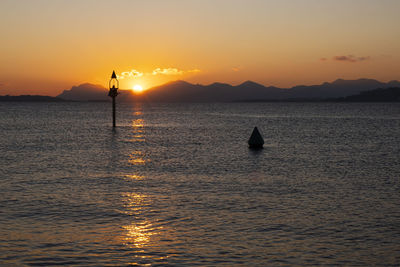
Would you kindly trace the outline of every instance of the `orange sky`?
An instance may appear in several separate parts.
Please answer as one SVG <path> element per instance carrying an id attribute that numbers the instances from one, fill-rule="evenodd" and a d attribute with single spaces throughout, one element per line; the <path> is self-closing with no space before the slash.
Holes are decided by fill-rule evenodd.
<path id="1" fill-rule="evenodd" d="M 106 86 L 113 69 L 121 78 L 121 88 L 132 88 L 136 83 L 146 88 L 173 80 L 185 80 L 190 82 L 208 84 L 216 81 L 236 84 L 249 80 L 268 85 L 287 87 L 299 84 L 316 84 L 341 78 L 349 79 L 372 78 L 383 81 L 400 80 L 400 15 L 400 1 L 396 0 L 323 0 L 142 0 L 111 1 L 93 0 L 25 0 L 1 0 L 0 5 L 0 31 L 2 38 L 0 45 L 0 95 L 39 94 L 56 95 L 72 86 L 87 82 Z"/>

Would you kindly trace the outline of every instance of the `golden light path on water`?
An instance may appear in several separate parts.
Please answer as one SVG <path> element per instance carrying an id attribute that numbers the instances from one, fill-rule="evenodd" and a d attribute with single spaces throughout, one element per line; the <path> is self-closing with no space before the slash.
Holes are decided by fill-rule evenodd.
<path id="1" fill-rule="evenodd" d="M 134 134 L 133 137 L 132 141 L 135 142 L 143 142 L 145 141 L 144 130 L 144 120 L 140 118 L 138 119 L 137 119 L 132 122 L 133 134 Z M 140 115 L 143 113 L 134 112 L 137 113 Z"/>
<path id="2" fill-rule="evenodd" d="M 149 244 L 153 235 L 157 235 L 159 230 L 163 228 L 161 227 L 155 228 L 153 224 L 149 220 L 145 219 L 143 221 L 133 222 L 129 225 L 125 225 L 122 227 L 125 231 L 123 239 L 124 244 L 129 247 L 142 248 Z M 149 196 L 140 194 L 132 193 L 123 193 L 124 204 L 127 214 L 133 216 L 137 216 L 143 213 L 143 210 L 150 205 L 151 201 Z"/>
<path id="3" fill-rule="evenodd" d="M 162 227 L 155 227 L 153 223 L 146 217 L 146 211 L 151 205 L 152 201 L 151 196 L 142 193 L 134 192 L 124 192 L 122 195 L 124 209 L 126 214 L 131 216 L 134 218 L 130 224 L 121 226 L 125 233 L 122 239 L 123 244 L 130 248 L 142 249 L 151 243 L 153 237 L 159 234 Z M 133 112 L 134 118 L 132 122 L 131 129 L 132 133 L 130 142 L 145 142 L 145 129 L 144 131 L 145 122 L 142 117 L 143 113 L 142 108 L 140 104 L 135 104 L 134 110 Z M 137 149 L 129 153 L 129 163 L 135 166 L 142 166 L 151 160 L 147 158 L 146 160 L 144 151 Z M 133 181 L 144 181 L 146 177 L 138 173 L 133 173 L 125 175 L 125 179 Z M 140 256 L 141 258 L 150 256 Z"/>
<path id="4" fill-rule="evenodd" d="M 135 174 L 127 174 L 129 175 L 125 175 L 125 178 L 128 180 L 143 180 L 145 177 L 141 175 Z"/>
<path id="5" fill-rule="evenodd" d="M 140 151 L 135 151 L 131 153 L 129 157 L 130 157 L 129 162 L 133 164 L 134 165 L 144 165 L 148 160 L 144 159 L 144 153 Z"/>

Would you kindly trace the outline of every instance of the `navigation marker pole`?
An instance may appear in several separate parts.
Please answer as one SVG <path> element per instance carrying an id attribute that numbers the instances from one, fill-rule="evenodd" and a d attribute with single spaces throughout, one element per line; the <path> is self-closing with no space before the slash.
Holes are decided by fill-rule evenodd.
<path id="1" fill-rule="evenodd" d="M 116 110 L 115 103 L 116 105 L 115 98 L 118 94 L 119 82 L 115 73 L 115 71 L 113 71 L 111 78 L 109 82 L 109 92 L 108 96 L 112 97 L 112 101 L 113 119 L 113 127 L 116 127 L 116 121 L 115 123 L 116 117 Z"/>

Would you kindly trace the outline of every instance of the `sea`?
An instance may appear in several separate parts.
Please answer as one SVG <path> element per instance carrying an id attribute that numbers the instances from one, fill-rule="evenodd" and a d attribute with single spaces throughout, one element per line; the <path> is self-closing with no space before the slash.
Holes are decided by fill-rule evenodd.
<path id="1" fill-rule="evenodd" d="M 0 102 L 0 266 L 400 266 L 400 103 L 212 103 L 117 103 L 117 128 L 112 127 L 111 103 L 22 103 Z M 264 150 L 249 150 L 247 142 L 255 126 L 265 139 Z"/>

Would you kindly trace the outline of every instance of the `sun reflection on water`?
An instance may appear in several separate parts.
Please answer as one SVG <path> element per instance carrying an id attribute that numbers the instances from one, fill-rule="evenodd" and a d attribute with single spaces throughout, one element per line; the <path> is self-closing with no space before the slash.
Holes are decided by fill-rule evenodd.
<path id="1" fill-rule="evenodd" d="M 140 118 L 137 119 L 132 121 L 132 126 L 135 128 L 143 128 L 144 126 L 144 120 Z"/>
<path id="2" fill-rule="evenodd" d="M 129 174 L 124 176 L 126 180 L 135 180 L 139 181 L 140 180 L 144 180 L 145 177 L 141 175 L 135 174 Z"/>
<path id="3" fill-rule="evenodd" d="M 132 121 L 132 137 L 131 142 L 145 142 L 145 133 L 144 128 L 145 122 L 143 118 L 137 118 Z M 144 165 L 147 161 L 149 161 L 144 158 L 144 154 L 141 150 L 137 150 L 130 153 L 129 158 L 129 162 L 134 165 Z M 134 116 L 139 116 L 143 115 L 140 104 L 139 106 L 135 106 Z"/>
<path id="4" fill-rule="evenodd" d="M 158 232 L 162 227 L 158 228 L 155 228 L 152 224 L 147 221 L 146 221 L 138 223 L 134 223 L 130 225 L 124 226 L 123 227 L 126 232 L 125 238 L 124 239 L 125 245 L 130 246 L 132 246 L 138 248 L 142 248 L 148 244 L 150 243 L 151 239 L 152 236 L 157 234 Z"/>
<path id="5" fill-rule="evenodd" d="M 139 151 L 133 151 L 129 156 L 129 162 L 133 164 L 134 165 L 143 165 L 147 162 L 151 160 L 147 159 L 147 160 L 143 157 L 145 156 L 143 152 Z"/>
<path id="6" fill-rule="evenodd" d="M 132 141 L 135 142 L 144 142 L 145 140 L 144 127 L 145 123 L 144 119 L 140 118 L 139 118 L 132 120 L 132 134 L 133 132 Z M 134 113 L 135 116 L 139 116 L 143 115 L 143 112 L 140 110 L 136 111 Z"/>
<path id="7" fill-rule="evenodd" d="M 143 115 L 142 105 L 140 103 L 136 103 L 134 108 L 135 110 L 133 113 L 133 115 L 138 116 Z"/>
<path id="8" fill-rule="evenodd" d="M 122 194 L 123 199 L 124 203 L 124 207 L 127 208 L 128 214 L 131 213 L 132 210 L 135 211 L 141 210 L 147 206 L 149 205 L 149 199 L 147 195 L 130 192 L 127 192 Z"/>
<path id="9" fill-rule="evenodd" d="M 146 213 L 151 207 L 152 200 L 149 195 L 138 192 L 125 192 L 121 194 L 123 206 L 123 212 L 127 215 L 131 216 L 131 222 L 121 226 L 123 230 L 123 233 L 121 237 L 121 242 L 125 245 L 131 248 L 142 248 L 149 245 L 154 237 L 155 236 L 160 234 L 162 227 L 157 227 L 147 218 Z M 128 181 L 135 181 L 140 184 L 145 177 L 135 172 L 136 167 L 140 167 L 150 161 L 146 156 L 145 150 L 141 149 L 141 145 L 136 147 L 129 152 L 128 159 L 129 163 L 133 165 L 132 173 L 124 175 L 124 178 Z M 129 142 L 145 142 L 145 121 L 142 117 L 143 113 L 141 105 L 135 105 L 133 114 L 136 118 L 132 120 L 130 138 Z"/>
<path id="10" fill-rule="evenodd" d="M 149 220 L 145 219 L 138 220 L 140 221 L 135 221 L 130 224 L 122 226 L 124 230 L 124 234 L 122 238 L 122 242 L 129 247 L 141 248 L 147 245 L 151 242 L 151 237 L 155 235 L 159 234 L 162 227 L 155 227 Z M 130 192 L 126 192 L 122 194 L 122 199 L 124 203 L 125 214 L 137 217 L 136 218 L 144 216 L 145 218 L 145 213 L 146 209 L 150 207 L 151 203 L 151 199 L 148 195 Z"/>

